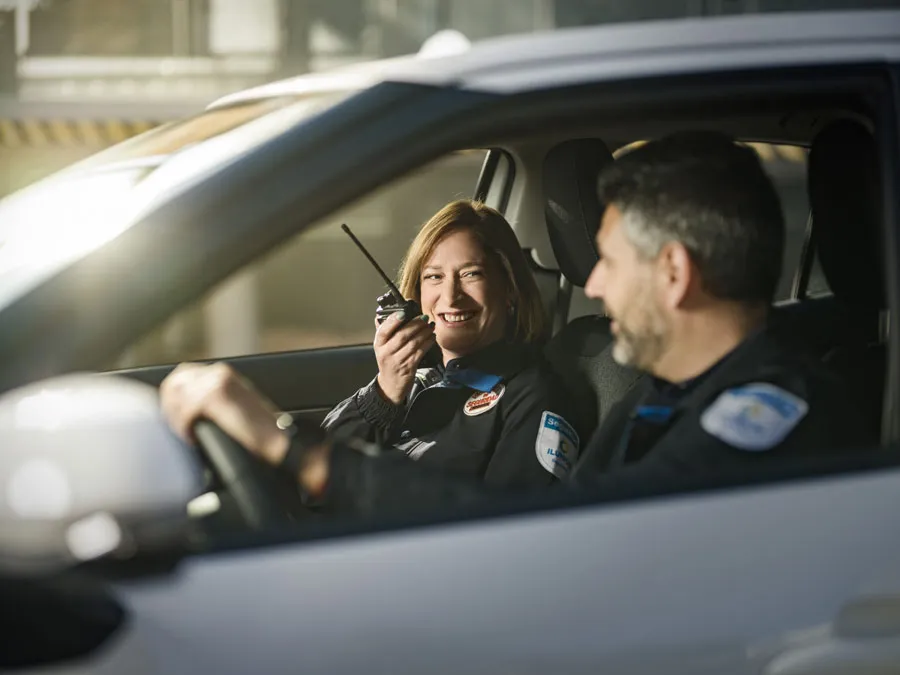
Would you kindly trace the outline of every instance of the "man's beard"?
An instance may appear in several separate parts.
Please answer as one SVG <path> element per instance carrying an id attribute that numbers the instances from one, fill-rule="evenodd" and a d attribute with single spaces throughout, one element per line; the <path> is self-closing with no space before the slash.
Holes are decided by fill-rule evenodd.
<path id="1" fill-rule="evenodd" d="M 634 316 L 628 316 L 628 312 L 624 313 L 630 321 L 627 326 L 621 318 L 616 319 L 617 328 L 612 353 L 613 359 L 619 364 L 650 372 L 665 351 L 668 340 L 668 328 L 664 319 L 654 305 L 649 310 Z"/>

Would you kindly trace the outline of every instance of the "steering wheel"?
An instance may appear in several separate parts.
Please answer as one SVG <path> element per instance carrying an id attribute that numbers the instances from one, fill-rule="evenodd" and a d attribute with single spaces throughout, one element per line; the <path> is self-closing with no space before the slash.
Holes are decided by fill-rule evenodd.
<path id="1" fill-rule="evenodd" d="M 269 469 L 218 426 L 209 420 L 202 419 L 196 423 L 193 430 L 201 451 L 221 483 L 222 487 L 231 495 L 245 523 L 253 530 L 262 530 L 282 527 L 293 522 L 289 510 L 278 497 L 279 491 L 274 487 L 275 480 Z"/>

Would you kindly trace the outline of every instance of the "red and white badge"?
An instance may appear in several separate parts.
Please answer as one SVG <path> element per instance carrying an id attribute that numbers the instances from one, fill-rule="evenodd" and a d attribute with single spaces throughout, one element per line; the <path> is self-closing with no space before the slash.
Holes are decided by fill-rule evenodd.
<path id="1" fill-rule="evenodd" d="M 467 400 L 464 406 L 464 413 L 469 416 L 476 416 L 485 413 L 496 406 L 505 391 L 505 385 L 501 383 L 496 385 L 493 389 L 487 392 L 476 392 Z"/>

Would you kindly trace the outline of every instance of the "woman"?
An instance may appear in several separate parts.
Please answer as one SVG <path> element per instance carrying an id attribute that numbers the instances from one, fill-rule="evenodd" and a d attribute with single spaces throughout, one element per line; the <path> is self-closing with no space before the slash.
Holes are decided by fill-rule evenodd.
<path id="1" fill-rule="evenodd" d="M 404 323 L 405 317 L 391 316 L 378 327 L 373 344 L 379 370 L 376 377 L 329 413 L 323 425 L 337 436 L 352 436 L 396 448 L 412 459 L 501 486 L 544 486 L 565 475 L 577 458 L 580 437 L 568 393 L 540 355 L 544 321 L 540 295 L 513 230 L 499 212 L 479 202 L 461 200 L 446 205 L 421 228 L 401 265 L 399 286 L 403 295 L 420 303 L 424 314 Z M 443 363 L 431 368 L 419 368 L 421 359 L 437 342 Z"/>

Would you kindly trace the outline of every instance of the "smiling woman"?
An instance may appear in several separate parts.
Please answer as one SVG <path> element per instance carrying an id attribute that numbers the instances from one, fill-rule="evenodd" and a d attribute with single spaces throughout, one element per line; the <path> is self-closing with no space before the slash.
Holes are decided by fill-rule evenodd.
<path id="1" fill-rule="evenodd" d="M 460 357 L 507 336 L 513 340 L 531 343 L 543 338 L 544 316 L 539 294 L 515 235 L 506 221 L 497 211 L 480 203 L 461 200 L 447 205 L 428 221 L 413 242 L 401 268 L 400 289 L 405 296 L 417 299 L 436 325 L 437 341 L 447 357 Z"/>
<path id="2" fill-rule="evenodd" d="M 500 486 L 546 486 L 565 475 L 578 456 L 581 429 L 566 389 L 542 358 L 540 348 L 544 333 L 543 310 L 538 291 L 516 237 L 501 213 L 479 202 L 462 200 L 446 205 L 425 224 L 412 243 L 401 267 L 400 288 L 405 297 L 418 301 L 425 313 L 417 317 L 392 317 L 379 326 L 373 343 L 379 371 L 372 381 L 336 407 L 325 419 L 325 426 L 339 434 L 352 435 L 395 447 L 412 459 Z M 442 364 L 420 369 L 420 360 L 436 341 L 442 353 Z"/>

